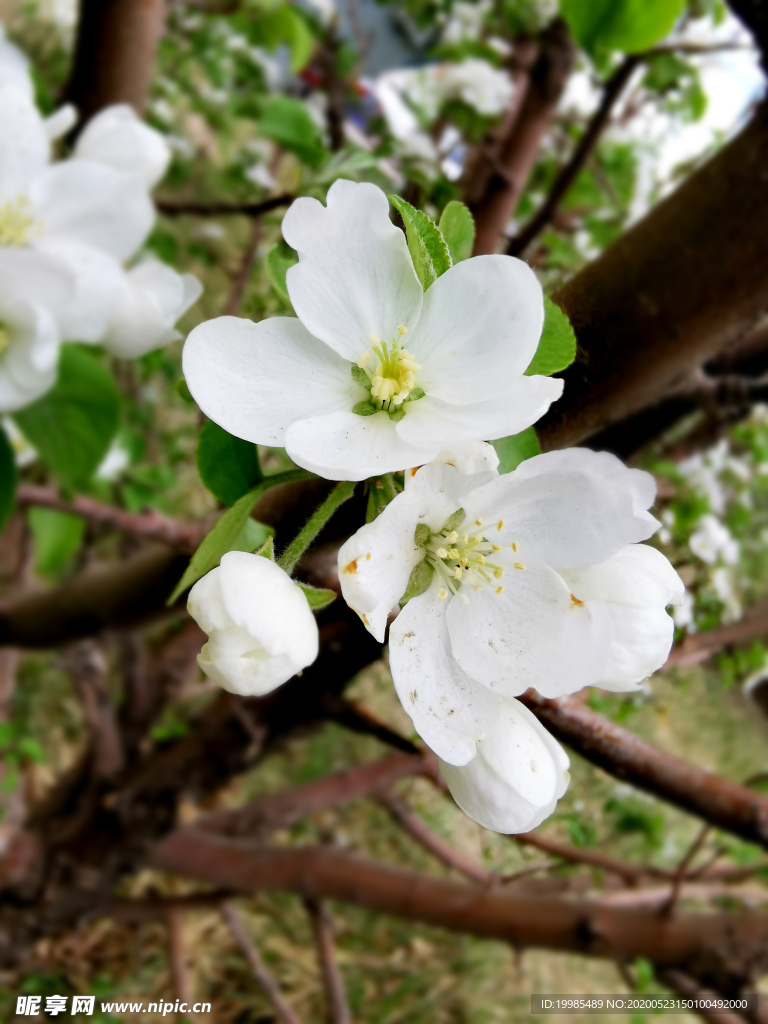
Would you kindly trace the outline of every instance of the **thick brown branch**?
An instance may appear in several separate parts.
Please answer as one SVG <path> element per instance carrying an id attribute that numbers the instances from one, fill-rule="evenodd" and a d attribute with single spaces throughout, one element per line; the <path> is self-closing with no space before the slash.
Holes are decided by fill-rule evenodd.
<path id="1" fill-rule="evenodd" d="M 636 56 L 627 56 L 605 84 L 600 104 L 587 125 L 571 157 L 558 174 L 545 200 L 539 209 L 524 226 L 517 237 L 512 240 L 508 249 L 509 255 L 519 256 L 552 220 L 561 202 L 583 168 L 598 142 L 609 121 L 614 107 L 639 64 L 640 58 Z"/>
<path id="2" fill-rule="evenodd" d="M 715 826 L 740 836 L 748 841 L 768 847 L 768 799 L 742 786 L 727 780 L 652 746 L 571 698 L 548 700 L 529 690 L 520 698 L 560 741 L 609 773 L 674 805 Z"/>
<path id="3" fill-rule="evenodd" d="M 201 203 L 192 201 L 168 200 L 156 199 L 155 204 L 160 213 L 171 217 L 186 215 L 208 217 L 239 215 L 256 218 L 281 207 L 290 205 L 296 196 L 287 194 L 270 198 L 257 203 L 247 203 L 237 204 L 222 202 Z"/>
<path id="4" fill-rule="evenodd" d="M 188 553 L 193 552 L 202 538 L 203 532 L 200 527 L 175 522 L 156 510 L 149 510 L 140 514 L 134 514 L 87 497 L 79 496 L 70 501 L 63 500 L 53 489 L 33 484 L 24 484 L 19 485 L 17 499 L 20 505 L 43 507 L 78 516 L 100 527 L 151 540 L 159 540 Z"/>
<path id="5" fill-rule="evenodd" d="M 721 991 L 736 991 L 768 966 L 768 917 L 756 914 L 679 915 L 668 920 L 651 911 L 607 906 L 592 902 L 518 896 L 505 889 L 485 890 L 373 862 L 331 847 L 265 849 L 188 830 L 175 832 L 151 851 L 151 862 L 155 867 L 216 885 L 228 884 L 244 892 L 285 889 L 312 900 L 333 899 L 455 931 L 505 940 L 518 948 L 540 948 L 630 961 L 642 956 L 662 968 L 679 969 Z"/>

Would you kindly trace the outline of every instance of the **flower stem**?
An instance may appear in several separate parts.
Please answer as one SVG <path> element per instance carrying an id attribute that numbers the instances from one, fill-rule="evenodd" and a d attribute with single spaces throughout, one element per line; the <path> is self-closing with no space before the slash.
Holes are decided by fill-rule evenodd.
<path id="1" fill-rule="evenodd" d="M 400 491 L 391 473 L 370 480 L 369 491 L 369 497 L 366 515 L 366 523 L 372 522 L 397 495 Z"/>
<path id="2" fill-rule="evenodd" d="M 339 482 L 294 539 L 286 548 L 278 560 L 278 565 L 289 575 L 301 557 L 340 506 L 353 495 L 356 483 L 351 481 Z"/>

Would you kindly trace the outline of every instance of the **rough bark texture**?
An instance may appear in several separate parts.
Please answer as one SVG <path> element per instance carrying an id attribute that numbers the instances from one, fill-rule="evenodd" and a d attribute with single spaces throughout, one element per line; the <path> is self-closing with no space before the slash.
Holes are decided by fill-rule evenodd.
<path id="1" fill-rule="evenodd" d="M 693 370 L 717 353 L 737 343 L 768 310 L 768 250 L 763 229 L 768 212 L 768 108 L 763 105 L 745 129 L 666 200 L 557 292 L 555 298 L 571 319 L 578 337 L 577 361 L 565 372 L 565 394 L 541 423 L 540 434 L 545 450 L 581 443 L 599 431 L 663 399 L 682 385 Z"/>
<path id="2" fill-rule="evenodd" d="M 165 0 L 80 0 L 80 15 L 73 67 L 64 98 L 76 106 L 83 122 L 105 107 L 117 103 L 129 103 L 138 113 L 142 113 L 149 94 L 157 47 L 163 30 L 166 10 Z"/>

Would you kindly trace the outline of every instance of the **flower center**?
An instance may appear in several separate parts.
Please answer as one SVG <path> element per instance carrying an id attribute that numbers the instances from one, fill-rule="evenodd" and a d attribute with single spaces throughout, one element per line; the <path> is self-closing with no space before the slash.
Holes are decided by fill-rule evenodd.
<path id="1" fill-rule="evenodd" d="M 34 218 L 30 201 L 26 196 L 19 196 L 0 205 L 0 246 L 7 247 L 24 247 L 40 235 L 42 228 L 42 223 Z"/>
<path id="2" fill-rule="evenodd" d="M 2 356 L 9 347 L 11 342 L 10 332 L 6 326 L 0 322 L 0 356 Z"/>
<path id="3" fill-rule="evenodd" d="M 369 392 L 370 398 L 354 407 L 353 411 L 361 415 L 370 415 L 380 411 L 386 411 L 392 419 L 399 420 L 405 413 L 405 402 L 419 400 L 425 392 L 416 385 L 416 374 L 422 368 L 398 340 L 406 334 L 406 328 L 400 325 L 397 329 L 397 337 L 386 343 L 374 335 L 368 336 L 372 344 L 371 349 L 364 351 L 352 369 L 352 377 Z"/>
<path id="4" fill-rule="evenodd" d="M 442 529 L 436 533 L 431 533 L 425 544 L 426 560 L 441 577 L 441 586 L 438 597 L 445 600 L 449 592 L 455 596 L 463 584 L 476 591 L 486 584 L 493 586 L 496 595 L 503 593 L 504 587 L 497 582 L 504 576 L 504 568 L 493 562 L 493 555 L 501 551 L 501 546 L 487 539 L 476 527 L 482 527 L 482 520 L 476 520 L 469 528 L 465 528 L 465 514 L 463 509 L 459 509 L 449 517 Z"/>

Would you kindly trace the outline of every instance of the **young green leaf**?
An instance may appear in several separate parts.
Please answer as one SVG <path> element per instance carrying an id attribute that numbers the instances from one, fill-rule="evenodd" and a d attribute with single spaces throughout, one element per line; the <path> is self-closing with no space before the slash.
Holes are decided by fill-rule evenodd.
<path id="1" fill-rule="evenodd" d="M 629 54 L 636 53 L 649 49 L 670 33 L 683 11 L 686 0 L 561 0 L 560 9 L 579 45 L 593 57 L 613 51 L 619 51 Z"/>
<path id="2" fill-rule="evenodd" d="M 457 263 L 471 257 L 475 236 L 475 224 L 472 214 L 467 206 L 459 201 L 453 200 L 448 203 L 444 209 L 439 222 L 439 229 L 446 243 L 453 264 Z"/>
<path id="3" fill-rule="evenodd" d="M 53 575 L 64 569 L 79 549 L 85 533 L 86 524 L 84 518 L 55 510 L 39 507 L 31 507 L 28 512 L 28 520 L 32 536 L 35 554 L 35 568 L 40 575 Z"/>
<path id="4" fill-rule="evenodd" d="M 546 295 L 544 299 L 545 311 L 545 320 L 542 335 L 536 352 L 531 363 L 526 371 L 527 375 L 543 375 L 548 376 L 564 369 L 572 363 L 576 354 L 576 336 L 566 314 L 550 299 Z"/>
<path id="5" fill-rule="evenodd" d="M 286 274 L 288 269 L 298 262 L 298 254 L 282 240 L 272 246 L 265 257 L 265 269 L 268 280 L 277 294 L 285 304 L 292 308 L 286 285 Z"/>
<path id="6" fill-rule="evenodd" d="M 499 470 L 501 474 L 508 473 L 517 468 L 520 463 L 540 453 L 540 448 L 537 436 L 533 427 L 530 427 L 520 433 L 491 442 L 497 453 L 500 461 Z"/>
<path id="7" fill-rule="evenodd" d="M 111 374 L 94 355 L 75 345 L 63 345 L 61 351 L 58 379 L 53 388 L 30 406 L 14 414 L 14 419 L 25 436 L 54 474 L 66 485 L 75 488 L 87 483 L 103 459 L 117 430 L 121 397 Z"/>
<path id="8" fill-rule="evenodd" d="M 317 588 L 307 584 L 300 583 L 297 584 L 305 595 L 312 610 L 319 610 L 327 606 L 335 600 L 337 595 L 333 590 L 322 588 Z"/>
<path id="9" fill-rule="evenodd" d="M 411 255 L 416 273 L 425 291 L 433 284 L 435 280 L 451 267 L 451 257 L 445 241 L 440 231 L 427 215 L 415 208 L 398 196 L 389 195 L 390 202 L 400 215 L 405 226 L 408 248 Z"/>
<path id="10" fill-rule="evenodd" d="M 202 482 L 224 505 L 231 506 L 262 479 L 256 445 L 235 437 L 211 421 L 207 421 L 201 430 L 197 447 L 197 465 Z"/>
<path id="11" fill-rule="evenodd" d="M 259 122 L 259 129 L 262 136 L 272 140 L 294 153 L 305 163 L 312 167 L 319 166 L 324 156 L 324 150 L 318 130 L 307 109 L 299 100 L 284 95 L 275 95 L 265 102 Z"/>
<path id="12" fill-rule="evenodd" d="M 18 476 L 13 448 L 4 430 L 0 426 L 0 530 L 2 529 L 14 506 L 16 488 L 18 480 Z"/>

